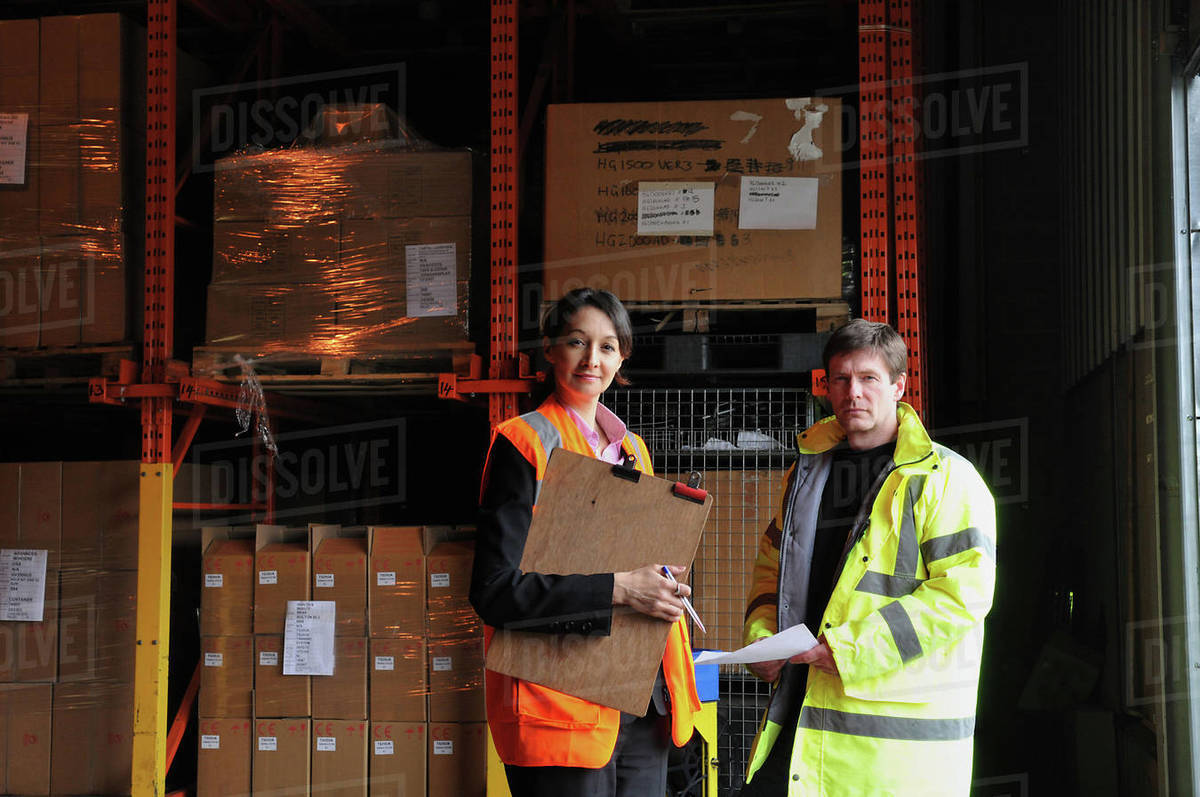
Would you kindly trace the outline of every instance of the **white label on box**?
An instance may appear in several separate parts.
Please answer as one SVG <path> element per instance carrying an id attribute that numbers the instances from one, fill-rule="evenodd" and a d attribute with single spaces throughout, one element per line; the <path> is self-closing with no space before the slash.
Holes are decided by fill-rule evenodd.
<path id="1" fill-rule="evenodd" d="M 411 245 L 405 246 L 405 257 L 407 304 L 406 315 L 410 318 L 444 316 L 453 316 L 457 314 L 457 277 L 456 273 L 457 247 L 455 243 Z"/>
<path id="2" fill-rule="evenodd" d="M 316 750 L 323 752 L 336 752 L 336 737 L 318 737 L 317 741 Z"/>
<path id="3" fill-rule="evenodd" d="M 374 740 L 374 754 L 378 756 L 394 754 L 394 745 L 392 740 Z"/>
<path id="4" fill-rule="evenodd" d="M 713 235 L 715 192 L 715 185 L 709 182 L 638 182 L 638 219 L 637 234 L 642 235 L 690 235 L 709 236 Z"/>
<path id="5" fill-rule="evenodd" d="M 43 622 L 46 582 L 47 549 L 2 549 L 0 553 L 0 620 L 6 621 Z"/>
<path id="6" fill-rule="evenodd" d="M 277 751 L 277 737 L 271 736 L 258 736 L 258 751 Z"/>
<path id="7" fill-rule="evenodd" d="M 433 747 L 433 751 L 435 755 L 453 755 L 453 740 L 434 740 Z"/>
<path id="8" fill-rule="evenodd" d="M 279 653 L 276 651 L 260 651 L 259 656 L 259 666 L 269 666 L 271 667 L 278 666 L 279 660 Z"/>
<path id="9" fill-rule="evenodd" d="M 433 671 L 451 671 L 453 668 L 452 657 L 433 657 Z"/>
<path id="10" fill-rule="evenodd" d="M 396 575 L 395 571 L 381 571 L 377 573 L 377 586 L 396 586 Z"/>
<path id="11" fill-rule="evenodd" d="M 447 588 L 451 586 L 450 573 L 431 573 L 430 577 L 431 587 L 438 588 Z"/>
<path id="12" fill-rule="evenodd" d="M 380 671 L 390 671 L 394 670 L 394 656 L 375 656 L 375 670 Z"/>
<path id="13" fill-rule="evenodd" d="M 315 586 L 319 588 L 331 588 L 335 586 L 335 575 L 331 573 L 318 573 L 315 577 Z"/>
<path id="14" fill-rule="evenodd" d="M 223 574 L 217 573 L 205 574 L 205 582 L 204 586 L 207 588 L 219 588 L 223 587 Z"/>
<path id="15" fill-rule="evenodd" d="M 334 601 L 288 601 L 285 628 L 283 675 L 334 675 L 334 644 L 336 605 Z"/>
<path id="16" fill-rule="evenodd" d="M 206 652 L 204 655 L 204 665 L 207 667 L 223 667 L 223 653 L 212 653 Z"/>
<path id="17" fill-rule="evenodd" d="M 817 225 L 818 189 L 820 181 L 816 178 L 764 177 L 743 176 L 741 180 L 740 194 L 739 229 L 813 230 Z"/>
<path id="18" fill-rule="evenodd" d="M 26 163 L 29 117 L 29 113 L 0 113 L 0 184 L 11 185 L 22 185 L 26 183 Z"/>
<path id="19" fill-rule="evenodd" d="M 213 734 L 204 734 L 201 738 L 201 749 L 206 750 L 220 750 L 220 736 Z"/>
<path id="20" fill-rule="evenodd" d="M 261 585 L 274 585 L 278 583 L 278 574 L 276 570 L 265 570 L 263 571 L 259 571 L 258 578 L 258 583 Z"/>

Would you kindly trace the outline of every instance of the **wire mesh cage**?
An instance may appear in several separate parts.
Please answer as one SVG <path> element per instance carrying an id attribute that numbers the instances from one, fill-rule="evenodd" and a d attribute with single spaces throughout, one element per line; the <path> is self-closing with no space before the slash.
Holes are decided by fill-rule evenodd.
<path id="1" fill-rule="evenodd" d="M 795 436 L 814 421 L 815 408 L 809 391 L 799 388 L 627 388 L 610 390 L 603 402 L 646 440 L 658 475 L 683 481 L 692 471 L 702 475 L 702 485 L 715 499 L 690 576 L 695 606 L 709 630 L 705 635 L 692 628 L 693 647 L 730 650 L 740 647 L 743 613 L 759 538 L 779 507 L 785 472 L 796 457 Z M 737 666 L 723 666 L 718 714 L 719 794 L 730 797 L 739 793 L 751 742 L 769 695 L 769 688 Z"/>

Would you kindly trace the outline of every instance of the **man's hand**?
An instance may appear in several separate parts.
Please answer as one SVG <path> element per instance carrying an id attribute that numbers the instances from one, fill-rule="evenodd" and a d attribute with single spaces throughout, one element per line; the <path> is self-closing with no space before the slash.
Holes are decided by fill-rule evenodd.
<path id="1" fill-rule="evenodd" d="M 809 650 L 790 658 L 790 662 L 807 664 L 831 675 L 838 676 L 839 674 L 836 663 L 825 641 L 825 636 L 821 635 L 818 639 L 818 644 Z"/>
<path id="2" fill-rule="evenodd" d="M 674 623 L 682 616 L 683 608 L 680 598 L 690 596 L 691 590 L 687 584 L 673 582 L 662 574 L 662 565 L 648 565 L 633 571 L 614 573 L 613 605 L 627 605 L 646 615 Z M 687 568 L 682 566 L 670 566 L 671 573 L 678 579 L 685 575 Z"/>
<path id="3" fill-rule="evenodd" d="M 754 675 L 766 682 L 773 683 L 777 680 L 786 660 L 775 660 L 762 662 L 748 663 L 747 666 Z"/>

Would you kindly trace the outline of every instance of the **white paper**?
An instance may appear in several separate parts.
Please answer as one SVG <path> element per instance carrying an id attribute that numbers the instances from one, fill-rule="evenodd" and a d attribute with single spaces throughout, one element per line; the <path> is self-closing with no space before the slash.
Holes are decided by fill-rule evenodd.
<path id="1" fill-rule="evenodd" d="M 752 177 L 746 176 L 741 178 L 739 221 L 739 229 L 811 230 L 816 228 L 817 218 L 819 180 L 814 178 L 768 177 Z"/>
<path id="2" fill-rule="evenodd" d="M 334 675 L 334 661 L 335 601 L 288 601 L 285 629 L 283 675 Z"/>
<path id="3" fill-rule="evenodd" d="M 29 117 L 29 113 L 0 113 L 0 184 L 13 185 L 22 185 L 26 183 L 26 164 Z"/>
<path id="4" fill-rule="evenodd" d="M 278 575 L 276 570 L 265 570 L 263 571 L 259 571 L 259 576 L 258 583 L 261 585 L 273 585 L 278 583 Z"/>
<path id="5" fill-rule="evenodd" d="M 0 620 L 9 621 L 39 622 L 43 620 L 46 579 L 47 551 L 43 549 L 2 549 L 0 553 Z"/>
<path id="6" fill-rule="evenodd" d="M 431 573 L 431 587 L 438 588 L 446 588 L 450 587 L 450 573 Z"/>
<path id="7" fill-rule="evenodd" d="M 278 666 L 278 652 L 274 651 L 260 651 L 259 656 L 259 666 Z"/>
<path id="8" fill-rule="evenodd" d="M 220 735 L 204 734 L 201 739 L 201 749 L 206 750 L 220 750 Z"/>
<path id="9" fill-rule="evenodd" d="M 435 740 L 433 744 L 433 751 L 435 755 L 453 755 L 453 741 L 449 740 Z"/>
<path id="10" fill-rule="evenodd" d="M 223 654 L 219 653 L 206 653 L 204 655 L 204 666 L 209 667 L 223 667 Z"/>
<path id="11" fill-rule="evenodd" d="M 207 588 L 219 588 L 223 587 L 223 574 L 218 573 L 216 574 L 205 574 L 205 582 L 204 586 Z"/>
<path id="12" fill-rule="evenodd" d="M 316 750 L 323 752 L 336 752 L 336 737 L 318 737 L 317 741 Z"/>
<path id="13" fill-rule="evenodd" d="M 736 651 L 731 652 L 715 651 L 703 651 L 695 659 L 695 664 L 742 664 L 786 659 L 804 652 L 816 646 L 817 641 L 804 624 L 798 624 L 770 637 L 766 637 Z"/>
<path id="14" fill-rule="evenodd" d="M 318 573 L 315 577 L 315 586 L 319 588 L 331 588 L 335 586 L 335 575 L 331 573 Z"/>
<path id="15" fill-rule="evenodd" d="M 434 657 L 432 661 L 434 671 L 451 671 L 453 668 L 452 657 Z"/>
<path id="16" fill-rule="evenodd" d="M 261 736 L 258 739 L 258 751 L 277 751 L 277 737 L 271 736 L 267 737 Z"/>
<path id="17" fill-rule="evenodd" d="M 381 571 L 377 573 L 377 586 L 396 586 L 396 575 L 395 571 Z"/>
<path id="18" fill-rule="evenodd" d="M 394 656 L 376 656 L 374 667 L 376 671 L 390 671 L 394 670 Z"/>
<path id="19" fill-rule="evenodd" d="M 406 316 L 413 317 L 454 316 L 457 312 L 456 268 L 457 258 L 456 243 L 407 245 L 405 255 L 407 305 Z"/>
<path id="20" fill-rule="evenodd" d="M 394 746 L 392 740 L 374 740 L 374 754 L 378 756 L 394 754 Z"/>
<path id="21" fill-rule="evenodd" d="M 715 185 L 709 182 L 638 182 L 638 235 L 690 235 L 711 236 L 713 232 L 715 195 Z"/>

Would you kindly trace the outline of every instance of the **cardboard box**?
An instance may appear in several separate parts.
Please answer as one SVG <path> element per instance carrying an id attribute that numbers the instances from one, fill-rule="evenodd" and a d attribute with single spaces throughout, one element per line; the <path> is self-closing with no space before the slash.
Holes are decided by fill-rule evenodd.
<path id="1" fill-rule="evenodd" d="M 201 642 L 202 664 L 198 716 L 202 718 L 239 718 L 253 715 L 253 699 L 254 649 L 253 638 L 249 636 L 230 637 L 202 637 Z"/>
<path id="2" fill-rule="evenodd" d="M 27 114 L 26 135 L 26 157 L 23 183 L 0 185 L 0 236 L 13 235 L 37 234 L 38 225 L 39 187 L 37 132 L 40 122 L 39 89 L 39 20 L 35 19 L 0 20 L 0 107 L 7 113 Z"/>
<path id="3" fill-rule="evenodd" d="M 232 528 L 202 528 L 203 578 L 201 591 L 200 634 L 206 636 L 222 634 L 233 635 L 250 635 L 253 631 L 253 614 L 255 541 L 251 535 L 231 539 Z"/>
<path id="4" fill-rule="evenodd" d="M 128 341 L 136 328 L 139 332 L 142 307 L 141 301 L 130 301 L 131 293 L 141 296 L 138 292 L 144 282 L 142 274 L 126 267 L 126 262 L 137 264 L 136 258 L 131 258 L 121 242 L 110 235 L 94 235 L 80 242 L 86 249 L 81 260 L 84 281 L 81 310 L 81 339 L 83 343 L 108 343 Z M 47 259 L 44 247 L 43 262 Z"/>
<path id="5" fill-rule="evenodd" d="M 426 643 L 421 639 L 371 638 L 369 646 L 369 674 L 370 718 L 375 721 L 423 722 L 427 719 Z"/>
<path id="6" fill-rule="evenodd" d="M 136 569 L 136 548 L 140 494 L 139 463 L 131 461 L 111 462 L 63 462 L 63 482 L 71 487 L 63 493 L 62 547 L 61 560 L 63 569 L 115 570 Z M 118 551 L 133 550 L 132 561 Z M 105 561 L 105 550 L 110 550 L 110 561 Z"/>
<path id="7" fill-rule="evenodd" d="M 55 684 L 53 695 L 51 790 L 52 794 L 125 794 L 129 792 L 131 781 L 133 706 L 133 686 L 97 683 Z"/>
<path id="8" fill-rule="evenodd" d="M 19 547 L 48 550 L 47 570 L 59 570 L 59 557 L 61 538 L 62 466 L 60 462 L 40 462 L 21 464 L 19 539 Z"/>
<path id="9" fill-rule="evenodd" d="M 429 658 L 429 716 L 431 722 L 486 722 L 484 691 L 484 653 L 482 636 L 458 640 L 430 640 L 428 644 Z"/>
<path id="10" fill-rule="evenodd" d="M 35 347 L 39 344 L 40 318 L 40 245 L 36 238 L 30 239 L 0 239 L 0 347 Z M 5 195 L 0 185 L 0 202 Z"/>
<path id="11" fill-rule="evenodd" d="M 137 571 L 63 571 L 61 578 L 61 605 L 59 623 L 59 664 L 58 677 L 61 682 L 74 682 L 98 679 L 128 684 L 133 683 L 135 663 L 136 629 Z"/>
<path id="12" fill-rule="evenodd" d="M 339 526 L 312 524 L 310 528 L 310 542 L 313 559 L 313 582 L 312 595 L 314 600 L 336 601 L 336 621 L 335 633 L 340 636 L 365 637 L 367 629 L 367 542 L 364 529 L 345 529 Z"/>
<path id="13" fill-rule="evenodd" d="M 197 771 L 197 797 L 249 797 L 251 790 L 251 760 L 253 720 L 248 717 L 233 719 L 209 719 L 199 720 L 198 729 L 199 737 Z"/>
<path id="14" fill-rule="evenodd" d="M 278 719 L 258 719 L 255 724 L 255 735 L 252 759 L 252 793 L 257 794 L 275 794 L 307 797 L 309 792 L 310 754 L 310 719 L 305 717 Z"/>
<path id="15" fill-rule="evenodd" d="M 369 797 L 423 797 L 426 793 L 427 745 L 426 723 L 399 723 L 371 721 L 370 776 Z"/>
<path id="16" fill-rule="evenodd" d="M 311 788 L 313 793 L 335 797 L 366 797 L 367 788 L 369 726 L 365 720 L 313 720 L 311 763 Z"/>
<path id="17" fill-rule="evenodd" d="M 111 122 L 119 121 L 122 113 L 144 98 L 144 70 L 137 67 L 144 55 L 145 33 L 117 13 L 44 17 L 41 21 L 40 97 L 43 124 L 72 124 L 84 119 L 95 119 Z"/>
<path id="18" fill-rule="evenodd" d="M 337 281 L 341 276 L 338 251 L 339 225 L 336 221 L 305 224 L 272 224 L 257 222 L 218 222 L 214 224 L 214 243 L 213 282 L 223 284 L 258 283 L 316 283 Z"/>
<path id="19" fill-rule="evenodd" d="M 211 284 L 208 289 L 207 342 L 216 345 L 238 345 L 251 343 L 299 346 L 324 345 L 336 338 L 336 292 L 334 286 L 302 284 L 250 285 Z"/>
<path id="20" fill-rule="evenodd" d="M 427 633 L 430 639 L 445 639 L 479 635 L 482 630 L 481 621 L 470 604 L 469 596 L 474 550 L 474 542 L 458 541 L 439 543 L 431 549 L 427 558 Z"/>
<path id="21" fill-rule="evenodd" d="M 0 463 L 0 547 L 9 548 L 18 547 L 19 539 L 19 503 L 21 472 L 21 466 L 17 463 Z"/>
<path id="22" fill-rule="evenodd" d="M 333 676 L 312 676 L 312 715 L 314 719 L 367 719 L 367 638 L 338 637 L 335 641 L 335 663 Z"/>
<path id="23" fill-rule="evenodd" d="M 307 536 L 307 529 L 260 525 L 256 529 L 256 543 L 254 601 L 254 634 L 284 634 L 288 600 L 308 600 L 310 596 L 309 558 Z"/>
<path id="24" fill-rule="evenodd" d="M 428 786 L 428 797 L 483 797 L 486 793 L 486 723 L 431 723 L 429 727 Z"/>
<path id="25" fill-rule="evenodd" d="M 52 740 L 52 685 L 30 685 L 0 684 L 0 738 L 2 745 L 0 752 L 0 786 L 5 794 L 45 795 L 50 793 L 51 744 Z"/>
<path id="26" fill-rule="evenodd" d="M 39 232 L 49 243 L 61 236 L 75 236 L 104 232 L 112 236 L 119 244 L 125 221 L 127 170 L 130 166 L 123 159 L 126 131 L 114 123 L 89 120 L 59 125 L 42 125 L 38 132 L 40 153 Z"/>
<path id="27" fill-rule="evenodd" d="M 46 574 L 43 610 L 43 620 L 38 622 L 12 621 L 0 622 L 0 681 L 30 683 L 50 683 L 56 680 L 58 668 L 59 598 L 59 573 L 48 569 Z"/>
<path id="28" fill-rule="evenodd" d="M 255 663 L 254 686 L 255 716 L 261 718 L 299 716 L 311 716 L 310 692 L 311 676 L 283 675 L 283 636 L 255 636 Z"/>
<path id="29" fill-rule="evenodd" d="M 470 216 L 472 180 L 471 153 L 463 151 L 392 151 L 366 153 L 346 158 L 345 178 L 347 186 L 345 219 L 430 217 L 435 216 Z"/>
<path id="30" fill-rule="evenodd" d="M 842 103 L 836 98 L 806 98 L 677 102 L 552 105 L 548 107 L 545 220 L 545 298 L 550 301 L 581 285 L 612 290 L 625 301 L 731 300 L 841 297 L 842 227 Z M 682 214 L 677 234 L 639 234 L 639 194 L 649 198 L 647 182 L 698 183 L 714 186 L 712 225 L 687 225 Z M 792 208 L 786 192 L 802 188 L 816 193 L 815 229 L 781 229 L 805 224 L 794 211 L 768 221 L 776 208 Z M 752 192 L 748 178 L 816 180 L 812 183 L 775 183 Z"/>
<path id="31" fill-rule="evenodd" d="M 421 527 L 390 527 L 376 526 L 367 529 L 370 555 L 369 592 L 370 636 L 375 637 L 423 637 L 425 633 L 426 587 Z"/>

